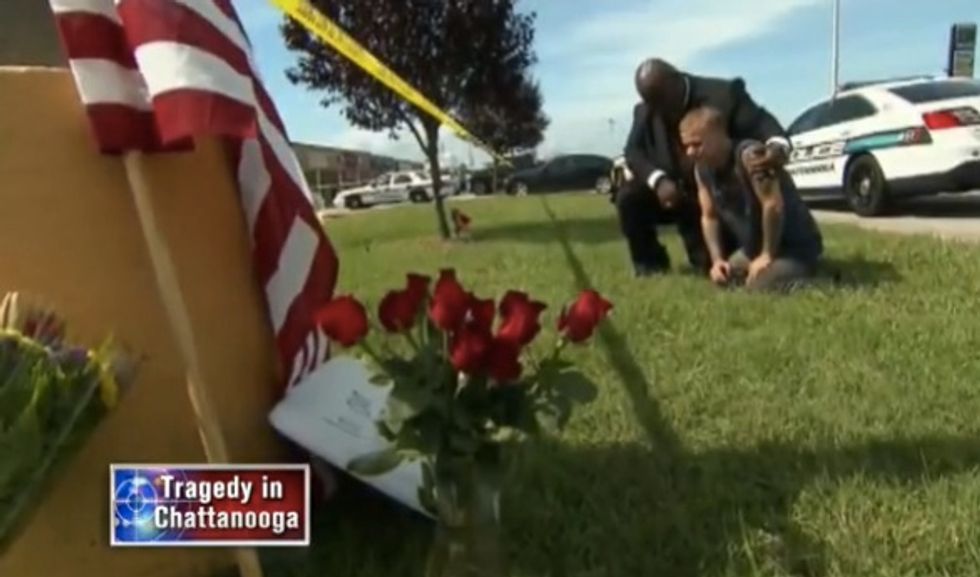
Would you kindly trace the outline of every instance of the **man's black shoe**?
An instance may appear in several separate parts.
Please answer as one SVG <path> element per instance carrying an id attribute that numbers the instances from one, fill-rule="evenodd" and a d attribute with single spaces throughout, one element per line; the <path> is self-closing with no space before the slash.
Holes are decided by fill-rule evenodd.
<path id="1" fill-rule="evenodd" d="M 634 264 L 634 276 L 637 278 L 643 278 L 667 273 L 669 270 L 669 265 L 646 265 Z"/>

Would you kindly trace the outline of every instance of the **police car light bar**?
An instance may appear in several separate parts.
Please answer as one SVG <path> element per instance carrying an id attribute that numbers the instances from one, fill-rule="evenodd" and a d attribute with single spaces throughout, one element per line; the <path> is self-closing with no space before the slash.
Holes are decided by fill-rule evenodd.
<path id="1" fill-rule="evenodd" d="M 910 82 L 919 80 L 924 81 L 934 80 L 937 78 L 933 75 L 916 75 L 918 76 L 897 77 L 874 80 L 862 81 L 854 81 L 841 84 L 840 90 L 845 91 L 870 86 L 885 84 L 906 82 Z"/>

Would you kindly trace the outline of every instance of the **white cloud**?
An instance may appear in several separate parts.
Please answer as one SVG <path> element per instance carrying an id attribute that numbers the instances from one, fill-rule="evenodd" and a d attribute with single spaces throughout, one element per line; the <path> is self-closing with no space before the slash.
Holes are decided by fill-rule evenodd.
<path id="1" fill-rule="evenodd" d="M 573 25 L 571 29 L 540 38 L 539 51 L 546 110 L 552 122 L 540 151 L 544 154 L 579 151 L 618 153 L 628 129 L 632 107 L 636 99 L 632 80 L 636 65 L 646 57 L 659 56 L 682 68 L 701 54 L 737 42 L 761 36 L 772 30 L 779 21 L 795 10 L 816 4 L 817 0 L 671 0 L 667 2 L 648 2 L 628 8 L 608 10 Z M 568 81 L 561 76 L 573 73 L 580 80 Z M 609 118 L 615 119 L 614 131 L 610 135 Z"/>

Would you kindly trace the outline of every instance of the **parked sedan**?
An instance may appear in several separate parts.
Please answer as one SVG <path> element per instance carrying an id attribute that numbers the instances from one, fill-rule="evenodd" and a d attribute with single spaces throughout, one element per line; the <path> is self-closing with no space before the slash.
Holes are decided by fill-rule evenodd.
<path id="1" fill-rule="evenodd" d="M 611 159 L 599 155 L 577 154 L 558 156 L 545 163 L 532 168 L 516 171 L 508 177 L 505 189 L 509 194 L 521 196 L 537 192 L 548 192 L 570 190 L 596 190 L 602 192 L 608 192 L 611 185 L 610 175 L 613 164 Z"/>
<path id="2" fill-rule="evenodd" d="M 400 203 L 409 201 L 414 202 L 427 202 L 433 197 L 432 190 L 432 181 L 425 174 L 414 171 L 406 171 L 383 174 L 367 185 L 341 191 L 334 197 L 333 204 L 338 208 L 358 209 L 381 204 Z M 441 196 L 445 196 L 444 190 Z"/>

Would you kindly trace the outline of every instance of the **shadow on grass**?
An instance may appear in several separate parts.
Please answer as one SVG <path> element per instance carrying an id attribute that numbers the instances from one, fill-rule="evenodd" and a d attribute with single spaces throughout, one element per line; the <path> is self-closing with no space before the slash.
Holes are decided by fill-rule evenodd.
<path id="1" fill-rule="evenodd" d="M 818 537 L 809 535 L 791 519 L 792 506 L 803 489 L 819 477 L 835 480 L 861 473 L 903 481 L 922 479 L 926 471 L 932 476 L 959 471 L 980 464 L 980 441 L 951 439 L 912 441 L 883 441 L 850 448 L 807 451 L 783 444 L 762 445 L 745 450 L 725 449 L 698 454 L 687 451 L 650 393 L 652 387 L 611 318 L 600 329 L 599 340 L 632 405 L 635 416 L 647 435 L 652 447 L 629 446 L 580 450 L 552 444 L 533 459 L 541 482 L 520 482 L 522 488 L 536 487 L 540 495 L 522 495 L 514 500 L 523 503 L 548 503 L 547 494 L 568 486 L 554 478 L 596 479 L 585 488 L 574 486 L 565 494 L 552 495 L 551 502 L 581 503 L 579 532 L 569 528 L 575 521 L 561 522 L 563 540 L 557 533 L 547 540 L 552 546 L 543 555 L 527 556 L 529 573 L 544 575 L 686 575 L 717 574 L 735 569 L 739 574 L 775 570 L 806 577 L 825 575 L 827 571 L 825 550 Z M 543 198 L 542 203 L 578 289 L 592 288 L 590 279 L 569 241 L 569 230 Z M 853 262 L 835 263 L 847 277 L 860 270 L 862 279 L 895 280 L 897 273 L 886 263 Z M 512 523 L 522 527 L 553 527 L 552 513 L 539 508 L 513 507 L 520 517 Z M 748 541 L 753 531 L 761 535 L 765 551 L 754 551 Z M 524 536 L 535 543 L 535 535 Z"/>
<path id="2" fill-rule="evenodd" d="M 474 229 L 473 236 L 474 240 L 483 241 L 505 241 L 549 244 L 554 242 L 554 228 L 546 223 L 529 221 L 514 223 L 491 227 Z M 563 221 L 577 242 L 592 243 L 597 244 L 623 240 L 614 214 L 584 218 L 574 218 Z M 541 202 L 547 202 L 543 197 Z"/>
<path id="3" fill-rule="evenodd" d="M 506 502 L 508 533 L 514 535 L 513 561 L 520 575 L 587 575 L 591 576 L 666 575 L 681 577 L 709 575 L 791 575 L 795 577 L 816 577 L 828 574 L 832 553 L 822 541 L 793 520 L 795 504 L 804 490 L 819 483 L 820 490 L 831 490 L 851 478 L 859 477 L 883 484 L 921 486 L 980 466 L 980 439 L 936 438 L 885 440 L 840 447 L 804 449 L 777 442 L 743 449 L 719 449 L 687 454 L 665 462 L 653 449 L 631 446 L 576 449 L 554 444 L 536 445 L 532 467 L 524 471 L 525 478 L 516 480 Z M 530 503 L 561 503 L 564 510 L 560 515 L 543 506 Z M 836 573 L 849 574 L 845 562 L 835 558 Z M 951 574 L 962 573 L 966 566 L 947 567 Z"/>
<path id="4" fill-rule="evenodd" d="M 645 372 L 630 352 L 625 338 L 610 317 L 600 325 L 598 343 L 602 346 L 607 357 L 629 397 L 638 422 L 645 431 L 649 441 L 658 450 L 656 456 L 666 458 L 681 452 L 680 441 L 661 413 L 659 405 L 649 397 L 651 386 Z M 558 240 L 578 289 L 583 290 L 594 288 L 583 265 L 574 252 L 569 239 L 569 229 L 575 226 L 575 222 L 562 221 L 557 218 L 546 199 L 542 199 L 542 206 L 551 223 L 549 238 Z"/>
<path id="5" fill-rule="evenodd" d="M 833 257 L 825 258 L 821 264 L 821 275 L 829 277 L 834 286 L 855 288 L 864 287 L 875 287 L 885 284 L 900 282 L 903 278 L 893 264 L 886 261 L 871 260 L 859 255 L 858 257 L 845 259 Z"/>
<path id="6" fill-rule="evenodd" d="M 668 575 L 675 577 L 730 575 L 787 575 L 795 577 L 818 577 L 828 574 L 833 554 L 818 536 L 793 521 L 795 503 L 811 486 L 827 492 L 856 477 L 885 486 L 921 487 L 980 467 L 980 439 L 936 436 L 915 439 L 873 440 L 843 446 L 802 448 L 778 441 L 744 448 L 721 448 L 664 458 L 659 449 L 633 445 L 605 447 L 573 447 L 545 440 L 527 448 L 518 473 L 504 490 L 504 530 L 513 577 L 620 577 L 626 575 Z M 358 483 L 347 481 L 337 499 L 315 511 L 313 546 L 309 549 L 263 551 L 267 577 L 314 577 L 337 574 L 351 577 L 422 576 L 433 524 Z M 938 574 L 970 574 L 969 559 L 931 559 Z M 834 574 L 854 574 L 842 559 L 836 558 Z"/>

